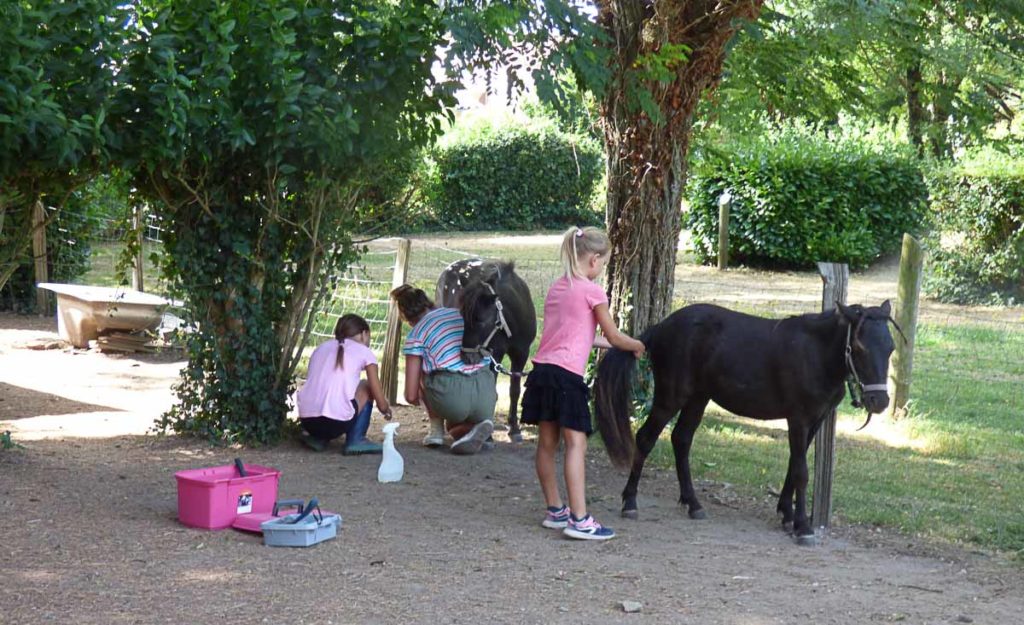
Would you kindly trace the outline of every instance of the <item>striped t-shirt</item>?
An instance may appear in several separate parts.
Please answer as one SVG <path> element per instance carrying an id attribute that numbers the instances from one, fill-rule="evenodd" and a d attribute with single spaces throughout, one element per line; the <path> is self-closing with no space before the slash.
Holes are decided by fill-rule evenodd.
<path id="1" fill-rule="evenodd" d="M 411 330 L 407 336 L 403 349 L 404 354 L 422 357 L 424 373 L 429 373 L 440 370 L 469 374 L 489 365 L 491 360 L 487 357 L 479 364 L 471 365 L 463 361 L 461 355 L 461 347 L 464 331 L 464 322 L 458 310 L 450 308 L 437 308 L 427 312 Z"/>

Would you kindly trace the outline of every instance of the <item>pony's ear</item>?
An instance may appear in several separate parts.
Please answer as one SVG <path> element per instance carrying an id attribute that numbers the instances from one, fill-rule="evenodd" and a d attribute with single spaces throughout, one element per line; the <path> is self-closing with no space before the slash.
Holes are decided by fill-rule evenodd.
<path id="1" fill-rule="evenodd" d="M 842 316 L 852 323 L 856 321 L 862 312 L 857 306 L 847 306 L 836 300 L 835 305 L 842 315 Z"/>
<path id="2" fill-rule="evenodd" d="M 891 312 L 891 307 L 890 300 L 886 299 L 881 305 L 880 308 L 882 312 L 886 317 L 890 316 Z"/>

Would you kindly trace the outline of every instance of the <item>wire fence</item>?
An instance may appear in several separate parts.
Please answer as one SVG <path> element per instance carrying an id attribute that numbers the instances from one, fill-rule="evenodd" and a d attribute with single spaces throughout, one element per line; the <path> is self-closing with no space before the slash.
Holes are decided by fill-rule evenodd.
<path id="1" fill-rule="evenodd" d="M 348 268 L 343 272 L 331 278 L 332 292 L 323 309 L 314 312 L 310 343 L 315 344 L 334 337 L 334 324 L 341 315 L 351 313 L 360 315 L 368 322 L 371 332 L 371 348 L 379 355 L 383 348 L 387 327 L 387 314 L 397 249 L 374 249 L 365 254 L 357 265 Z"/>
<path id="2" fill-rule="evenodd" d="M 744 312 L 776 318 L 822 310 L 822 279 L 813 271 L 772 272 L 739 268 L 722 271 L 681 261 L 676 272 L 673 308 L 696 302 L 713 303 Z M 971 307 L 943 304 L 923 299 L 918 313 L 922 339 L 943 344 L 943 349 L 923 358 L 946 358 L 967 370 L 1000 371 L 1000 375 L 1024 375 L 1006 360 L 1024 364 L 1024 309 Z M 543 319 L 543 304 L 549 285 L 561 275 L 556 235 L 547 235 L 540 247 L 524 247 L 521 242 L 538 235 L 504 235 L 502 245 L 494 244 L 495 236 L 484 235 L 474 238 L 421 237 L 412 240 L 406 281 L 433 295 L 439 274 L 453 261 L 473 257 L 497 257 L 515 261 L 517 272 L 530 287 L 540 324 Z M 398 238 L 372 240 L 360 261 L 331 279 L 331 294 L 322 310 L 315 311 L 310 346 L 331 338 L 337 317 L 348 312 L 362 315 L 371 326 L 372 347 L 380 354 L 387 331 L 388 295 L 394 283 Z M 89 269 L 73 281 L 82 284 L 113 286 L 118 283 L 117 266 L 129 234 L 126 220 L 99 217 L 90 226 Z M 848 302 L 876 305 L 885 299 L 896 300 L 896 272 L 892 263 L 851 275 Z M 165 284 L 160 280 L 156 262 L 162 253 L 162 230 L 151 218 L 144 220 L 142 248 L 145 291 L 166 295 Z"/>
<path id="3" fill-rule="evenodd" d="M 311 342 L 319 342 L 333 337 L 333 326 L 339 316 L 348 313 L 360 314 L 371 326 L 371 347 L 379 353 L 383 349 L 390 292 L 395 281 L 395 264 L 399 238 L 375 240 L 369 244 L 369 251 L 361 257 L 359 263 L 333 278 L 331 295 L 324 309 L 315 313 Z M 405 281 L 423 290 L 433 299 L 438 278 L 445 268 L 457 260 L 487 255 L 452 247 L 427 240 L 413 240 L 411 246 L 409 266 Z M 529 285 L 540 319 L 548 286 L 560 275 L 560 264 L 556 261 L 529 259 L 516 261 L 516 271 Z"/>

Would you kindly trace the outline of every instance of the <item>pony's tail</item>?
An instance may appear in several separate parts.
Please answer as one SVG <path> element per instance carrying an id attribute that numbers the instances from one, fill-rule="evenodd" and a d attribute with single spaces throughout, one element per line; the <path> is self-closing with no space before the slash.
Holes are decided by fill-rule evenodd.
<path id="1" fill-rule="evenodd" d="M 635 377 L 636 359 L 633 353 L 613 348 L 609 350 L 598 366 L 595 385 L 595 409 L 598 428 L 612 463 L 619 468 L 631 468 L 635 452 L 635 443 L 631 426 L 631 407 L 632 389 Z"/>

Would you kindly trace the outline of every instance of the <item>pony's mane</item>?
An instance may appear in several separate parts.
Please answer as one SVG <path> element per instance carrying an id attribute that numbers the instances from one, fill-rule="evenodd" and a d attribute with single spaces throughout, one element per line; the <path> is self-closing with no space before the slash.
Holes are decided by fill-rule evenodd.
<path id="1" fill-rule="evenodd" d="M 828 324 L 832 323 L 836 316 L 842 316 L 838 308 L 834 308 L 828 311 L 813 313 L 806 313 L 788 316 L 780 320 L 776 323 L 790 322 L 812 326 L 822 327 L 822 324 Z M 890 317 L 879 311 L 879 306 L 866 306 L 859 304 L 852 304 L 848 307 L 862 314 L 861 320 L 858 324 L 868 320 L 890 320 Z"/>
<path id="2" fill-rule="evenodd" d="M 509 275 L 514 271 L 515 265 L 514 261 L 494 260 L 486 260 L 481 266 L 481 280 L 486 281 L 490 280 L 493 276 L 497 275 L 497 282 Z"/>
<path id="3" fill-rule="evenodd" d="M 461 310 L 464 318 L 471 319 L 473 318 L 482 298 L 491 294 L 484 286 L 484 282 L 493 280 L 495 286 L 507 276 L 512 275 L 514 268 L 514 261 L 489 261 L 484 262 L 481 266 L 479 280 L 474 281 L 465 287 L 461 294 Z"/>

